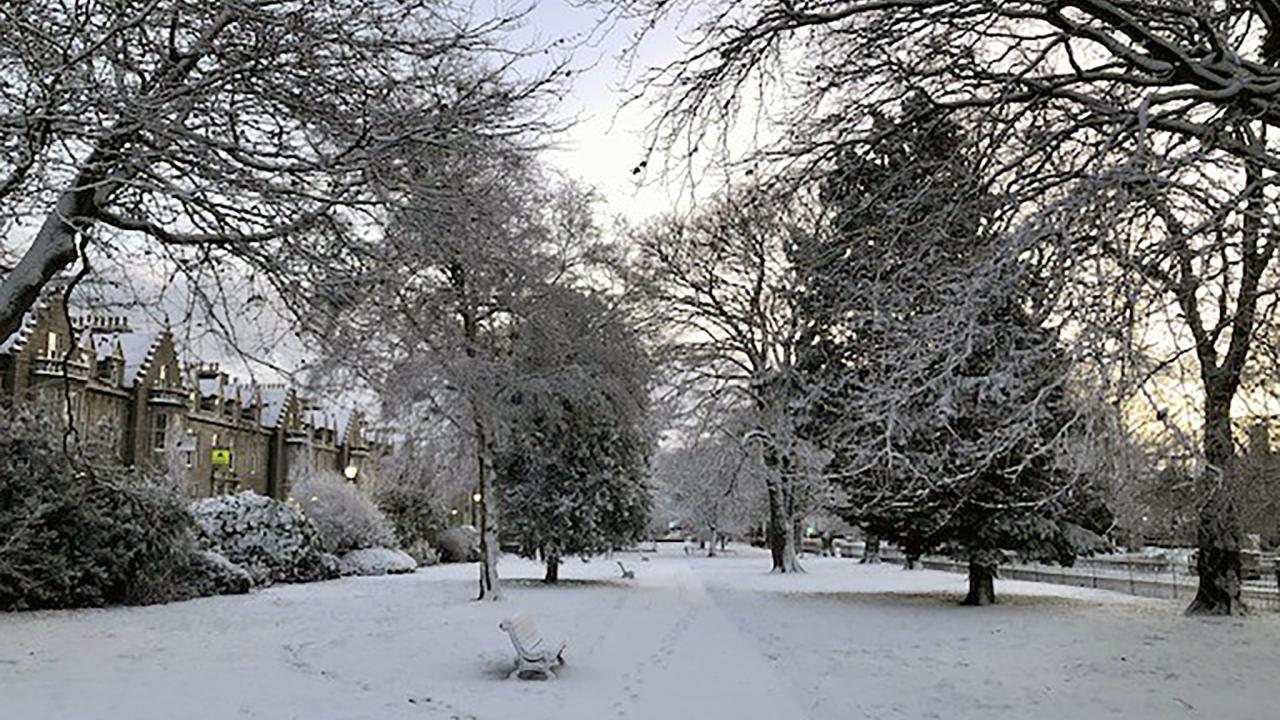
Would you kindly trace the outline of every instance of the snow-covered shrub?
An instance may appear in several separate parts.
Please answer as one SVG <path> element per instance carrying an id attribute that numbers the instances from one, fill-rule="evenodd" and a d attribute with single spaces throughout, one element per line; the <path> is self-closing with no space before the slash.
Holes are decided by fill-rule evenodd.
<path id="1" fill-rule="evenodd" d="M 403 450 L 370 485 L 369 494 L 373 501 L 391 522 L 400 546 L 406 548 L 417 543 L 432 541 L 446 526 L 446 513 L 441 500 L 443 493 L 437 484 L 433 466 L 424 460 L 415 460 L 418 453 Z"/>
<path id="2" fill-rule="evenodd" d="M 372 501 L 356 486 L 335 473 L 319 473 L 295 483 L 291 491 L 292 498 L 318 530 L 325 551 L 339 555 L 361 549 L 379 547 L 393 547 L 397 544 L 392 524 Z"/>
<path id="3" fill-rule="evenodd" d="M 419 567 L 424 567 L 436 565 L 440 562 L 440 556 L 436 549 L 429 543 L 423 539 L 407 546 L 405 550 L 417 563 Z"/>
<path id="4" fill-rule="evenodd" d="M 26 609 L 95 606 L 125 602 L 156 602 L 183 595 L 177 583 L 190 556 L 192 523 L 177 492 L 136 471 L 118 466 L 108 450 L 91 442 L 64 452 L 61 430 L 29 408 L 0 411 L 0 609 Z"/>
<path id="5" fill-rule="evenodd" d="M 248 572 L 219 553 L 208 551 L 197 551 L 191 555 L 190 569 L 186 581 L 186 585 L 194 596 L 203 596 L 227 594 L 245 594 L 253 587 L 253 579 Z"/>
<path id="6" fill-rule="evenodd" d="M 439 533 L 436 544 L 440 551 L 441 559 L 445 562 L 474 562 L 480 560 L 479 533 L 473 526 L 458 526 Z"/>
<path id="7" fill-rule="evenodd" d="M 336 577 L 338 573 L 336 559 L 325 551 L 315 527 L 299 510 L 273 499 L 246 491 L 233 495 L 226 495 L 199 500 L 191 504 L 191 511 L 195 518 L 201 547 L 219 554 L 248 572 L 257 585 L 279 582 L 305 582 Z"/>
<path id="8" fill-rule="evenodd" d="M 403 551 L 389 548 L 379 547 L 355 550 L 339 557 L 340 573 L 345 576 L 357 575 L 364 576 L 410 573 L 417 569 L 417 564 L 414 559 Z"/>

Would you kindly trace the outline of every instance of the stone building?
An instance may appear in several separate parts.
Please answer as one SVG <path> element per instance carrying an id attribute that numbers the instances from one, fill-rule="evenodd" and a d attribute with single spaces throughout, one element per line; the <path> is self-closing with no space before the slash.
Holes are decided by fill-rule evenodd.
<path id="1" fill-rule="evenodd" d="M 284 385 L 259 385 L 235 381 L 216 365 L 203 364 L 184 370 L 170 332 L 135 332 L 122 317 L 69 320 L 59 296 L 49 296 L 29 312 L 19 332 L 0 346 L 0 391 L 10 404 L 37 403 L 82 434 L 91 433 L 111 447 L 122 463 L 162 469 L 183 482 L 193 498 L 247 489 L 283 500 L 288 494 L 291 479 L 316 472 L 335 472 L 358 476 L 369 453 L 387 449 L 367 438 L 365 415 L 358 411 L 330 409 Z"/>

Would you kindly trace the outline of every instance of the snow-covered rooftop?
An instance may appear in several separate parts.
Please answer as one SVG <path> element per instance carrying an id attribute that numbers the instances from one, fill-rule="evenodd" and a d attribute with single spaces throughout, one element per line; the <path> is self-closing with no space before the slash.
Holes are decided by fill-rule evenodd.
<path id="1" fill-rule="evenodd" d="M 24 315 L 17 331 L 4 340 L 0 342 L 0 352 L 6 353 L 21 350 L 25 345 L 35 327 L 36 321 L 40 313 L 46 311 L 49 307 L 47 300 L 41 300 L 34 304 Z"/>
<path id="2" fill-rule="evenodd" d="M 279 426 L 284 410 L 287 405 L 291 390 L 283 386 L 268 386 L 259 390 L 263 405 L 262 409 L 261 422 L 264 427 L 275 428 Z"/>
<path id="3" fill-rule="evenodd" d="M 114 356 L 117 346 L 124 360 L 123 384 L 127 387 L 132 387 L 149 366 L 161 334 L 157 332 L 122 332 L 98 336 L 95 340 L 95 351 L 99 358 Z"/>

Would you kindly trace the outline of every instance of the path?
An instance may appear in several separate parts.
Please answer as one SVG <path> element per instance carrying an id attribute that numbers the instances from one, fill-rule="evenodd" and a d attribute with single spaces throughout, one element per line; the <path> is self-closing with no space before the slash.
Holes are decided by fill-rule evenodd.
<path id="1" fill-rule="evenodd" d="M 683 558 L 636 564 L 638 587 L 618 610 L 606 634 L 574 658 L 575 667 L 581 663 L 592 682 L 612 689 L 605 692 L 608 707 L 600 707 L 601 699 L 588 696 L 579 704 L 569 690 L 566 705 L 568 716 L 587 718 L 788 718 L 799 720 L 805 717 L 800 703 L 766 657 L 737 628 L 709 596 L 706 589 Z"/>

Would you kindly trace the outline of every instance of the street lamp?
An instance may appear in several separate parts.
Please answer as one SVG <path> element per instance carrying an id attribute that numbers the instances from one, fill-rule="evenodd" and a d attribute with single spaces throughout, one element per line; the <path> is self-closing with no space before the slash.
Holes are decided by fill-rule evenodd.
<path id="1" fill-rule="evenodd" d="M 355 482 L 359 469 L 354 463 L 348 465 L 344 470 L 344 475 L 348 481 Z"/>

